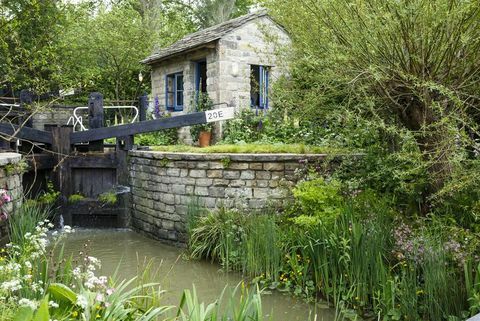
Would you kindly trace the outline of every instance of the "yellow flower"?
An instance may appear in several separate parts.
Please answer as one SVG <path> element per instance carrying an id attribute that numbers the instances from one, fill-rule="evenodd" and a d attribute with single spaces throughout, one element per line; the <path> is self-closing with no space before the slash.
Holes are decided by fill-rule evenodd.
<path id="1" fill-rule="evenodd" d="M 71 313 L 73 317 L 77 317 L 78 316 L 78 312 L 76 311 L 74 311 Z"/>
<path id="2" fill-rule="evenodd" d="M 97 319 L 102 317 L 98 314 L 96 316 Z"/>

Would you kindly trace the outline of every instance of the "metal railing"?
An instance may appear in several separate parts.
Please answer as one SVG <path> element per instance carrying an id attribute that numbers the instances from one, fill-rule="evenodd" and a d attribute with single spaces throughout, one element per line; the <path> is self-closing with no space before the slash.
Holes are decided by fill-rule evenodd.
<path id="1" fill-rule="evenodd" d="M 72 125 L 75 132 L 78 125 L 79 127 L 79 131 L 83 131 L 87 130 L 83 123 L 83 118 L 81 115 L 77 114 L 77 111 L 84 110 L 88 110 L 88 106 L 79 106 L 81 107 L 77 107 L 73 110 L 73 114 L 68 120 L 67 125 Z M 104 106 L 103 109 L 132 109 L 134 112 L 134 116 L 131 122 L 132 123 L 136 122 L 138 118 L 139 114 L 139 109 L 135 106 Z"/>

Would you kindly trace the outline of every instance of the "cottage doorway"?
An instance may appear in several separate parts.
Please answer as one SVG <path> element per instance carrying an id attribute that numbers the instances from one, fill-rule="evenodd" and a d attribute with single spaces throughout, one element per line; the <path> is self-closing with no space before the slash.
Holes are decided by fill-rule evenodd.
<path id="1" fill-rule="evenodd" d="M 206 93 L 207 91 L 207 64 L 206 60 L 196 61 L 196 73 L 195 78 L 196 90 L 197 92 Z"/>

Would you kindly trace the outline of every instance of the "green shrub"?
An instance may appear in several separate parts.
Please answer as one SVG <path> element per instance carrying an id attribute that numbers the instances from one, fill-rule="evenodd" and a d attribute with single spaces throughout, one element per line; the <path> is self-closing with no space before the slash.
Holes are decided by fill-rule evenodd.
<path id="1" fill-rule="evenodd" d="M 113 192 L 106 192 L 104 193 L 103 193 L 98 196 L 98 200 L 105 204 L 113 205 L 117 203 L 117 195 Z"/>
<path id="2" fill-rule="evenodd" d="M 28 232 L 31 234 L 35 232 L 36 227 L 38 223 L 50 218 L 52 213 L 49 207 L 46 207 L 36 202 L 26 202 L 12 215 L 10 215 L 8 221 L 10 242 L 22 246 L 25 242 L 25 236 Z"/>
<path id="3" fill-rule="evenodd" d="M 325 179 L 320 177 L 300 182 L 293 190 L 293 194 L 295 198 L 295 203 L 298 207 L 299 211 L 298 216 L 293 218 L 293 221 L 298 225 L 305 227 L 317 226 L 318 224 L 331 225 L 340 214 L 343 206 L 343 198 L 341 194 L 341 184 L 337 181 L 325 181 Z"/>
<path id="4" fill-rule="evenodd" d="M 73 194 L 69 196 L 68 201 L 71 205 L 72 204 L 76 203 L 85 199 L 85 196 L 84 196 L 80 194 Z"/>

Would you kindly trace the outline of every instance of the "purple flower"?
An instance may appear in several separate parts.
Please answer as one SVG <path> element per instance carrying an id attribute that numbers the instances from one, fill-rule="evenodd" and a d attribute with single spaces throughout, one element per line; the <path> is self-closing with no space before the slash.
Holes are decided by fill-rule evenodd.
<path id="1" fill-rule="evenodd" d="M 2 211 L 0 214 L 0 221 L 6 221 L 8 219 L 8 215 L 7 213 Z"/>
<path id="2" fill-rule="evenodd" d="M 161 114 L 159 100 L 158 95 L 155 95 L 154 104 L 154 110 L 155 118 L 160 118 L 162 116 Z"/>

